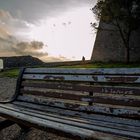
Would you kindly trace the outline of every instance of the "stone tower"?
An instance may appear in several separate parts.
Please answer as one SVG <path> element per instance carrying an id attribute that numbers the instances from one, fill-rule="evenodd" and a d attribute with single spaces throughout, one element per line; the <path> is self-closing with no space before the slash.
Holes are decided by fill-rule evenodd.
<path id="1" fill-rule="evenodd" d="M 101 21 L 99 25 L 99 29 L 100 28 L 104 30 L 98 30 L 94 46 L 92 54 L 91 59 L 93 62 L 124 62 L 125 60 L 125 48 L 124 48 L 122 40 L 119 34 L 119 32 L 113 30 L 115 28 L 108 24 L 106 24 Z M 133 62 L 140 62 L 140 29 L 136 31 L 134 31 L 130 41 L 131 48 L 130 55 L 130 61 Z"/>

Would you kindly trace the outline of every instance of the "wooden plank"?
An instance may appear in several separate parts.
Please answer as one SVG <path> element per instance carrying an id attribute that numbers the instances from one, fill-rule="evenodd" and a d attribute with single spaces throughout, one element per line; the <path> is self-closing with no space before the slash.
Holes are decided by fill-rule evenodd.
<path id="1" fill-rule="evenodd" d="M 109 94 L 107 93 L 114 94 L 119 94 L 136 95 L 140 95 L 140 88 L 138 87 L 133 87 L 117 86 L 107 86 L 101 85 L 103 86 L 95 85 L 81 85 L 70 83 L 68 84 L 60 82 L 59 83 L 53 82 L 40 82 L 24 81 L 23 83 L 22 81 L 22 86 L 29 87 L 35 87 L 42 88 L 53 89 L 68 90 L 77 91 L 81 91 L 97 93 L 105 93 Z"/>
<path id="2" fill-rule="evenodd" d="M 93 139 L 102 140 L 106 139 L 115 140 L 121 140 L 128 139 L 130 138 L 121 137 L 112 134 L 108 134 L 101 132 L 86 129 L 70 125 L 52 121 L 51 120 L 47 120 L 43 118 L 39 118 L 34 116 L 25 114 L 18 112 L 13 112 L 12 110 L 8 110 L 3 108 L 2 110 L 1 108 L 0 114 L 3 116 L 11 117 L 11 119 L 13 119 L 19 123 L 23 123 L 27 125 L 33 126 L 37 128 L 43 128 L 47 130 L 48 132 L 53 131 L 51 132 L 56 132 L 68 134 L 73 136 L 74 138 L 79 139 Z M 137 134 L 133 136 L 133 138 L 138 137 Z"/>
<path id="3" fill-rule="evenodd" d="M 33 113 L 29 111 L 22 110 L 22 113 L 20 110 L 11 108 L 11 109 L 5 108 L 7 107 L 4 107 L 1 109 L 4 113 L 6 109 L 7 109 L 9 113 L 10 110 L 12 115 L 15 114 L 19 114 L 21 116 L 23 115 L 27 117 L 27 118 L 31 116 L 33 118 L 37 117 L 36 118 L 36 123 L 38 123 L 37 120 L 41 119 L 47 121 L 45 122 L 49 122 L 44 125 L 46 125 L 46 127 L 50 124 L 48 124 L 51 120 L 53 123 L 51 127 L 57 127 L 57 123 L 60 123 L 62 125 L 68 125 L 68 127 L 73 127 L 73 126 L 82 129 L 80 128 L 87 130 L 87 131 L 90 130 L 94 131 L 105 132 L 111 134 L 123 136 L 128 137 L 136 138 L 140 138 L 140 137 L 139 133 L 135 132 L 131 132 L 127 130 L 127 131 L 120 129 L 116 129 L 105 127 L 97 126 L 88 124 L 80 123 L 68 120 L 62 119 L 64 120 L 57 118 L 55 118 L 51 116 L 51 117 L 45 115 L 41 115 L 39 114 Z"/>
<path id="4" fill-rule="evenodd" d="M 140 74 L 140 68 L 71 68 L 73 69 L 65 68 L 26 68 L 25 73 L 43 73 L 58 74 L 87 74 L 85 75 L 90 74 L 102 74 L 100 75 L 109 74 L 118 74 L 122 75 L 126 74 L 127 76 L 127 74 L 138 75 Z"/>
<path id="5" fill-rule="evenodd" d="M 93 120 L 89 119 L 85 118 L 87 119 L 85 119 L 79 116 L 80 117 L 72 117 L 71 115 L 69 116 L 65 116 L 58 114 L 53 114 L 48 112 L 48 110 L 43 110 L 45 109 L 40 110 L 34 109 L 33 108 L 28 106 L 28 108 L 27 108 L 24 106 L 19 106 L 11 104 L 7 104 L 7 105 L 3 107 L 8 108 L 9 108 L 9 107 L 15 110 L 16 111 L 21 111 L 22 109 L 22 113 L 26 113 L 24 112 L 27 111 L 30 113 L 44 115 L 46 116 L 46 119 L 50 120 L 54 120 L 55 122 L 54 118 L 59 119 L 60 122 L 64 123 L 66 120 L 74 122 L 83 123 L 80 125 L 84 124 L 82 125 L 86 124 L 99 126 L 109 128 L 121 130 L 123 130 L 127 131 L 140 133 L 140 125 L 139 127 L 121 124 L 116 122 L 112 123 L 103 121 L 103 120 L 97 120 L 91 119 Z M 91 129 L 91 127 L 88 128 Z M 112 117 L 111 119 L 113 119 Z M 72 122 L 71 124 L 73 124 Z"/>
<path id="6" fill-rule="evenodd" d="M 135 120 L 137 119 L 133 120 L 133 119 L 122 118 L 111 116 L 102 115 L 96 114 L 91 114 L 91 113 L 89 114 L 77 111 L 67 110 L 69 109 L 64 109 L 53 107 L 48 106 L 44 105 L 40 105 L 26 102 L 22 102 L 16 101 L 14 102 L 13 103 L 13 104 L 18 106 L 21 107 L 27 108 L 35 110 L 39 110 L 49 113 L 54 114 L 58 114 L 62 116 L 68 116 L 75 118 L 79 118 L 79 117 L 84 119 L 87 120 L 93 120 L 107 122 L 107 123 L 120 124 L 124 126 L 127 125 L 127 126 L 131 126 L 140 127 L 140 120 Z"/>
<path id="7" fill-rule="evenodd" d="M 91 96 L 76 95 L 72 93 L 71 94 L 69 93 L 65 93 L 59 92 L 59 93 L 55 91 L 38 91 L 34 89 L 32 90 L 26 90 L 22 89 L 21 92 L 21 93 L 25 95 L 24 96 L 28 95 L 43 96 L 41 97 L 54 98 L 70 100 L 75 100 L 85 102 L 89 102 L 105 104 L 120 105 L 136 107 L 140 107 L 140 99 L 135 98 L 134 100 L 134 98 L 130 98 L 123 96 L 101 96 L 95 95 L 91 97 Z"/>
<path id="8" fill-rule="evenodd" d="M 1 121 L 0 124 L 0 131 L 14 124 L 15 124 L 15 122 L 8 120 L 3 120 L 5 121 Z"/>
<path id="9" fill-rule="evenodd" d="M 92 101 L 94 103 L 108 104 L 115 105 L 127 106 L 136 107 L 140 107 L 140 99 L 135 98 L 134 100 L 134 98 L 130 98 L 122 96 L 118 97 L 120 96 L 99 96 L 97 95 L 89 98 L 91 102 Z"/>
<path id="10" fill-rule="evenodd" d="M 19 101 L 23 101 L 39 104 L 53 106 L 67 109 L 81 111 L 96 113 L 106 114 L 111 115 L 119 116 L 130 117 L 140 118 L 140 108 L 132 107 L 126 107 L 125 105 L 125 107 L 114 105 L 116 106 L 110 105 L 105 105 L 107 104 L 102 105 L 98 104 L 95 104 L 91 106 L 87 106 L 75 103 L 74 104 L 66 102 L 59 101 L 54 99 L 53 100 L 49 99 L 44 99 L 36 97 L 33 97 L 29 95 L 25 95 L 27 96 L 20 96 L 17 98 Z"/>
<path id="11" fill-rule="evenodd" d="M 123 76 L 119 75 L 118 76 L 114 75 L 116 76 L 104 75 L 62 75 L 40 74 L 24 74 L 23 77 L 23 79 L 36 80 L 54 81 L 71 81 L 88 82 L 100 82 L 117 83 L 140 83 L 140 76 L 127 76 L 121 75 Z"/>
<path id="12" fill-rule="evenodd" d="M 34 90 L 27 90 L 21 89 L 20 93 L 24 94 L 25 96 L 28 95 L 42 96 L 50 98 L 56 98 L 60 99 L 58 98 L 62 99 L 71 100 L 75 100 L 84 102 L 88 102 L 93 101 L 93 97 L 90 98 L 89 96 L 79 95 L 77 95 L 73 93 L 69 94 L 71 93 L 65 93 L 54 91 L 41 91 L 33 89 Z"/>

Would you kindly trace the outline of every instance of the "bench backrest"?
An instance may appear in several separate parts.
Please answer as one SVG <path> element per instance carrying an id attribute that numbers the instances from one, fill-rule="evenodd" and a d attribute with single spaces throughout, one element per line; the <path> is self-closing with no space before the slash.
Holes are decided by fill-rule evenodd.
<path id="1" fill-rule="evenodd" d="M 17 93 L 18 93 L 16 100 L 25 102 L 29 102 L 42 105 L 53 106 L 60 108 L 64 108 L 70 110 L 74 110 L 91 113 L 95 113 L 111 115 L 117 116 L 137 118 L 140 118 L 140 70 L 139 68 L 122 68 L 100 69 L 85 69 L 51 68 L 27 68 L 23 70 L 18 83 Z"/>

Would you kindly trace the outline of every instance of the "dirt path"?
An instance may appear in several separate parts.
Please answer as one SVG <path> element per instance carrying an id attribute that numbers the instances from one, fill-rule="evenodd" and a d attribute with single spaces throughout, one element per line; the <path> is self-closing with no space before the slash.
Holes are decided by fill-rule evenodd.
<path id="1" fill-rule="evenodd" d="M 5 129 L 4 128 L 1 132 L 0 130 L 0 140 L 70 140 L 70 139 L 57 136 L 58 135 L 51 134 L 44 131 L 38 130 L 33 128 L 27 133 L 23 135 L 21 132 L 21 130 L 19 126 L 18 125 L 14 125 L 9 127 Z M 15 90 L 16 83 L 16 79 L 12 78 L 0 78 L 0 100 L 4 100 L 10 98 L 14 94 Z M 0 121 L 4 120 L 2 119 L 4 118 L 0 118 Z"/>

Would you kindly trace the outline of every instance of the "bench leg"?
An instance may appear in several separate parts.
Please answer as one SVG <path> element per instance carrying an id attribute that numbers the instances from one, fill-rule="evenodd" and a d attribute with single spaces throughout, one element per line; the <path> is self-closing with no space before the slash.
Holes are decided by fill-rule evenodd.
<path id="1" fill-rule="evenodd" d="M 3 120 L 5 121 L 1 121 L 0 124 L 0 131 L 3 130 L 3 129 L 8 127 L 16 123 L 9 120 Z"/>

